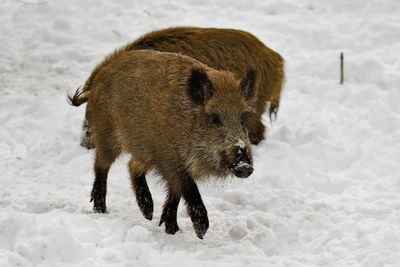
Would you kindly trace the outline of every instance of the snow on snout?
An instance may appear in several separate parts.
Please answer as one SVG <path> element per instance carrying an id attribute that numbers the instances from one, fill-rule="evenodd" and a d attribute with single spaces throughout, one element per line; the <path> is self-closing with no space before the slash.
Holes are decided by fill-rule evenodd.
<path id="1" fill-rule="evenodd" d="M 239 138 L 237 142 L 236 142 L 234 146 L 242 148 L 245 148 L 245 144 L 243 140 L 240 138 Z"/>
<path id="2" fill-rule="evenodd" d="M 251 164 L 248 163 L 243 161 L 239 161 L 237 164 L 236 166 L 235 164 L 235 168 L 248 168 L 252 167 Z"/>

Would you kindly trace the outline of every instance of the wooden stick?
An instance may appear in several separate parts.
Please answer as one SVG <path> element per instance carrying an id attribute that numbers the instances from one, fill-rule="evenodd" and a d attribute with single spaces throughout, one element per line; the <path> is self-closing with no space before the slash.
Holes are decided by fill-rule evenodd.
<path id="1" fill-rule="evenodd" d="M 341 60 L 340 65 L 341 74 L 340 79 L 340 84 L 343 84 L 344 82 L 344 57 L 343 52 L 341 52 L 340 57 L 340 62 Z"/>

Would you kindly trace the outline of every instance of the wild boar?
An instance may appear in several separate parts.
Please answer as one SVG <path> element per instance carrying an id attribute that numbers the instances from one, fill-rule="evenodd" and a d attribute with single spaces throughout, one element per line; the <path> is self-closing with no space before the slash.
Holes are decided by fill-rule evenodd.
<path id="1" fill-rule="evenodd" d="M 271 103 L 268 111 L 271 119 L 276 117 L 279 106 L 280 98 L 284 76 L 284 65 L 283 58 L 277 53 L 264 45 L 261 41 L 251 34 L 245 31 L 230 29 L 204 28 L 186 27 L 176 27 L 152 32 L 147 34 L 113 53 L 94 69 L 85 86 L 89 88 L 93 80 L 99 71 L 110 63 L 121 52 L 142 49 L 150 49 L 165 52 L 172 52 L 187 55 L 217 70 L 228 70 L 234 73 L 237 79 L 243 77 L 247 71 L 248 66 L 252 66 L 257 72 L 258 81 L 256 87 L 258 87 L 258 99 L 256 105 L 256 112 L 246 118 L 245 124 L 248 129 L 250 139 L 252 144 L 257 144 L 264 139 L 265 126 L 260 119 L 265 110 L 267 101 Z M 87 148 L 91 148 L 90 135 L 90 123 L 84 122 L 81 144 Z M 90 111 L 87 109 L 87 118 L 90 122 Z"/>
<path id="2" fill-rule="evenodd" d="M 129 165 L 130 175 L 137 202 L 145 218 L 151 220 L 153 215 L 153 201 L 145 177 L 147 171 L 154 170 L 166 181 L 168 192 L 159 224 L 165 223 L 165 232 L 172 234 L 179 230 L 177 222 L 177 209 L 181 196 L 185 199 L 188 213 L 191 219 L 197 236 L 202 239 L 209 226 L 207 212 L 195 182 L 210 176 L 226 177 L 231 174 L 241 178 L 247 178 L 253 171 L 253 162 L 250 142 L 245 124 L 245 119 L 255 111 L 257 99 L 256 82 L 256 71 L 250 68 L 239 82 L 231 72 L 215 70 L 190 57 L 178 54 L 145 50 L 118 52 L 109 63 L 98 71 L 95 78 L 91 81 L 90 90 L 85 87 L 68 98 L 73 106 L 78 106 L 87 101 L 90 112 L 90 126 L 96 151 L 94 168 L 95 176 L 92 192 L 95 212 L 106 212 L 106 200 L 107 176 L 111 165 L 121 152 L 127 152 L 132 156 Z"/>

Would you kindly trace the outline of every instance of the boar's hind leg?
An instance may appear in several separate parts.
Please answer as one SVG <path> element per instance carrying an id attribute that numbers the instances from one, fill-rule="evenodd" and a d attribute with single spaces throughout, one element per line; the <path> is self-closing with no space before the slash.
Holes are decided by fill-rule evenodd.
<path id="1" fill-rule="evenodd" d="M 174 192 L 170 186 L 169 185 L 167 197 L 164 204 L 162 213 L 159 225 L 160 227 L 165 221 L 165 232 L 171 234 L 175 234 L 179 229 L 177 222 L 177 213 L 178 207 L 180 200 L 181 195 L 178 193 Z"/>
<path id="2" fill-rule="evenodd" d="M 102 146 L 101 144 L 96 144 L 97 149 L 96 150 L 96 158 L 94 168 L 95 178 L 91 194 L 91 203 L 93 200 L 94 204 L 93 210 L 97 213 L 106 213 L 106 204 L 107 182 L 107 178 L 110 167 L 120 152 L 112 149 L 106 149 L 110 147 L 105 147 L 103 142 Z"/>
<path id="3" fill-rule="evenodd" d="M 209 226 L 208 216 L 207 215 L 207 211 L 204 205 L 199 192 L 197 186 L 190 175 L 184 174 L 181 178 L 181 188 L 182 194 L 186 202 L 187 210 L 188 214 L 190 217 L 197 236 L 202 240 Z"/>
<path id="4" fill-rule="evenodd" d="M 132 187 L 135 193 L 137 202 L 140 209 L 145 218 L 149 220 L 152 220 L 153 214 L 153 202 L 151 194 L 147 184 L 144 172 L 139 171 L 134 167 L 134 163 L 132 159 L 129 163 L 130 177 L 131 177 Z"/>
<path id="5" fill-rule="evenodd" d="M 87 107 L 86 111 L 85 118 L 83 122 L 82 128 L 81 139 L 80 145 L 88 149 L 93 149 L 94 147 L 91 141 L 91 132 L 89 128 L 89 124 L 88 120 L 89 112 Z"/>
<path id="6" fill-rule="evenodd" d="M 247 118 L 245 123 L 249 133 L 249 137 L 250 141 L 253 145 L 256 145 L 264 139 L 264 137 L 265 127 L 261 121 L 261 117 L 256 114 L 252 114 L 247 117 Z"/>

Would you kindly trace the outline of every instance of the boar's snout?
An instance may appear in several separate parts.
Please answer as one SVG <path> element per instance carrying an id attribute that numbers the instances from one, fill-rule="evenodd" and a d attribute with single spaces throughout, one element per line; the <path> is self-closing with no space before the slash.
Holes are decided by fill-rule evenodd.
<path id="1" fill-rule="evenodd" d="M 250 153 L 252 151 L 248 151 L 244 146 L 242 147 L 235 147 L 236 153 L 234 153 L 235 156 L 232 163 L 230 164 L 229 168 L 232 173 L 237 177 L 240 178 L 246 178 L 250 176 L 253 172 L 254 170 L 252 166 L 252 162 Z"/>
<path id="2" fill-rule="evenodd" d="M 243 164 L 236 166 L 233 170 L 235 176 L 239 178 L 246 178 L 250 176 L 254 170 L 252 166 L 246 163 L 243 163 Z"/>

